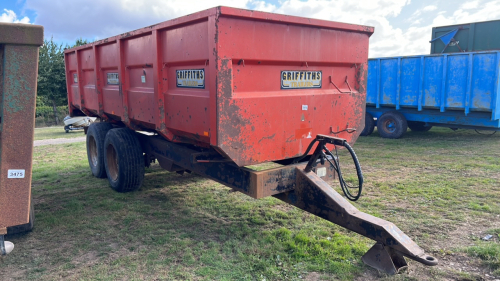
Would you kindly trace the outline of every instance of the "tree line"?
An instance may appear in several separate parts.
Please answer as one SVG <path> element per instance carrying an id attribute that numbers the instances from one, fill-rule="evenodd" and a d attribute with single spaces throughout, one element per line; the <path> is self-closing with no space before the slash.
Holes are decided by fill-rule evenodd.
<path id="1" fill-rule="evenodd" d="M 44 40 L 44 44 L 39 49 L 38 79 L 37 84 L 37 94 L 36 103 L 37 107 L 42 106 L 50 106 L 53 108 L 56 124 L 60 123 L 57 116 L 57 106 L 63 106 L 68 104 L 67 99 L 67 91 L 65 74 L 64 53 L 65 49 L 83 45 L 89 43 L 88 41 L 80 38 L 72 46 L 54 43 L 53 38 L 49 40 Z"/>

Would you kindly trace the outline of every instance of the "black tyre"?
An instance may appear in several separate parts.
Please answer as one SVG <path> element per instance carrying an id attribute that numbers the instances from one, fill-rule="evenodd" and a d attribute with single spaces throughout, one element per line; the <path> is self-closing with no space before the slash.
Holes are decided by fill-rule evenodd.
<path id="1" fill-rule="evenodd" d="M 396 139 L 400 138 L 406 131 L 408 126 L 405 117 L 400 113 L 396 111 L 391 111 L 383 114 L 377 121 L 377 128 L 379 133 L 381 137 L 385 138 Z"/>
<path id="2" fill-rule="evenodd" d="M 69 126 L 65 126 L 64 129 L 66 133 L 69 133 L 70 130 Z"/>
<path id="3" fill-rule="evenodd" d="M 419 132 L 425 132 L 429 131 L 432 127 L 433 126 L 428 125 L 427 126 L 425 122 L 413 121 L 408 121 L 408 126 L 412 131 Z"/>
<path id="4" fill-rule="evenodd" d="M 31 203 L 30 206 L 29 218 L 29 222 L 26 224 L 9 227 L 7 229 L 7 235 L 17 234 L 27 232 L 33 231 L 32 230 L 34 226 L 34 222 L 35 220 L 33 203 Z"/>
<path id="5" fill-rule="evenodd" d="M 104 143 L 105 137 L 108 131 L 114 127 L 109 123 L 102 122 L 91 124 L 88 130 L 86 140 L 87 152 L 89 165 L 93 175 L 98 178 L 106 178 L 106 173 L 104 163 Z"/>
<path id="6" fill-rule="evenodd" d="M 366 112 L 365 115 L 365 126 L 363 130 L 360 135 L 361 136 L 367 136 L 373 133 L 375 126 L 375 122 L 372 115 L 370 113 Z"/>
<path id="7" fill-rule="evenodd" d="M 145 173 L 143 151 L 134 131 L 126 128 L 117 128 L 109 131 L 106 136 L 104 143 L 105 154 L 104 159 L 106 172 L 110 185 L 115 191 L 124 192 L 135 191 L 140 187 L 144 178 L 144 171 Z"/>

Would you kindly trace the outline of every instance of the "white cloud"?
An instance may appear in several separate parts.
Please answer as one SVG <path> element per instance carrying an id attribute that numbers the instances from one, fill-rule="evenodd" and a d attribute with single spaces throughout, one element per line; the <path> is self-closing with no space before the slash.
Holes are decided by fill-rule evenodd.
<path id="1" fill-rule="evenodd" d="M 460 8 L 463 9 L 467 10 L 470 9 L 474 9 L 478 7 L 479 3 L 479 1 L 477 0 L 473 1 L 470 1 L 466 2 L 463 4 L 462 4 Z"/>
<path id="2" fill-rule="evenodd" d="M 202 1 L 184 0 L 105 0 L 76 0 L 72 1 L 62 0 L 52 0 L 48 2 L 44 0 L 26 0 L 25 9 L 34 10 L 37 15 L 35 22 L 44 26 L 46 36 L 54 35 L 55 40 L 73 41 L 81 37 L 93 40 L 101 39 L 182 16 L 220 5 L 242 8 L 246 8 L 250 0 L 206 0 Z"/>
<path id="3" fill-rule="evenodd" d="M 433 11 L 437 9 L 437 6 L 433 5 L 429 5 L 429 6 L 424 7 L 422 10 L 426 12 Z"/>
<path id="4" fill-rule="evenodd" d="M 318 18 L 318 14 L 326 18 L 322 19 L 349 19 L 349 22 L 364 20 L 358 17 L 353 17 L 353 15 L 366 16 L 376 15 L 386 17 L 393 17 L 399 15 L 404 6 L 410 3 L 410 1 L 404 0 L 361 0 L 357 1 L 343 0 L 338 1 L 318 0 L 310 0 L 306 2 L 298 0 L 288 0 L 283 2 L 276 12 L 302 16 Z"/>
<path id="5" fill-rule="evenodd" d="M 22 19 L 18 19 L 18 18 L 15 12 L 11 10 L 5 9 L 4 10 L 2 10 L 5 12 L 0 15 L 0 22 L 15 23 L 23 23 L 28 24 L 30 23 L 30 19 L 27 17 L 23 17 Z"/>
<path id="6" fill-rule="evenodd" d="M 483 3 L 476 8 L 475 9 L 471 8 L 463 7 L 467 5 L 461 6 L 461 8 L 454 12 L 450 19 L 454 21 L 456 24 L 492 20 L 500 18 L 500 1 L 494 1 Z"/>
<path id="7" fill-rule="evenodd" d="M 428 54 L 430 49 L 431 30 L 433 26 L 438 26 L 496 19 L 500 18 L 500 1 L 496 0 L 467 2 L 456 10 L 448 9 L 448 13 L 441 11 L 433 18 L 430 13 L 439 9 L 434 5 L 428 5 L 421 9 L 414 12 L 408 21 L 412 24 L 404 30 L 395 26 L 392 20 L 401 13 L 402 9 L 409 5 L 411 1 L 399 1 L 395 0 L 377 1 L 363 0 L 359 1 L 341 0 L 334 1 L 318 0 L 311 0 L 304 2 L 297 0 L 284 1 L 282 6 L 278 8 L 277 12 L 288 14 L 345 22 L 374 26 L 375 32 L 370 39 L 370 57 L 379 57 Z"/>
<path id="8" fill-rule="evenodd" d="M 454 17 L 447 17 L 443 14 L 440 14 L 435 17 L 430 25 L 431 26 L 438 26 L 451 25 L 459 23 L 452 18 Z"/>
<path id="9" fill-rule="evenodd" d="M 273 12 L 276 10 L 276 6 L 272 4 L 266 3 L 265 1 L 261 1 L 255 0 L 251 2 L 251 8 L 255 10 L 267 12 Z"/>
<path id="10" fill-rule="evenodd" d="M 389 20 L 399 15 L 404 7 L 410 4 L 410 1 L 402 0 L 363 0 L 357 1 L 343 0 L 339 1 L 311 0 L 305 2 L 297 0 L 287 0 L 275 11 L 281 13 L 336 21 L 373 26 L 375 27 L 375 32 L 370 39 L 370 57 L 399 55 L 403 51 L 407 51 L 411 41 L 405 37 L 405 32 L 399 28 L 394 27 Z"/>
<path id="11" fill-rule="evenodd" d="M 473 5 L 464 8 L 469 2 L 463 5 L 456 11 L 451 11 L 447 13 L 441 11 L 431 22 L 430 20 L 428 25 L 414 27 L 410 27 L 401 38 L 402 42 L 405 42 L 405 45 L 398 49 L 399 55 L 412 55 L 425 54 L 429 52 L 430 46 L 428 42 L 430 39 L 432 27 L 474 22 L 493 20 L 500 18 L 500 2 L 495 0 L 487 2 L 483 1 L 480 6 L 476 3 L 477 8 L 471 8 Z"/>

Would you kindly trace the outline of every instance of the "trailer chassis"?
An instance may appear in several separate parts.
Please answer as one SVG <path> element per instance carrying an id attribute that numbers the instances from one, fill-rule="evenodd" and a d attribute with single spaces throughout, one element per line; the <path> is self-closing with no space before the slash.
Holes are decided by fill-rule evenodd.
<path id="1" fill-rule="evenodd" d="M 362 257 L 363 262 L 372 267 L 389 274 L 395 274 L 407 266 L 404 256 L 426 265 L 431 266 L 437 265 L 438 260 L 429 255 L 397 227 L 395 224 L 362 212 L 349 203 L 346 199 L 334 190 L 325 180 L 333 180 L 336 176 L 333 167 L 321 159 L 318 148 L 312 156 L 303 158 L 309 161 L 286 165 L 281 167 L 260 171 L 238 166 L 213 149 L 204 149 L 170 142 L 159 136 L 148 136 L 140 133 L 136 133 L 144 152 L 147 164 L 153 159 L 157 160 L 162 168 L 171 171 L 181 172 L 187 170 L 209 178 L 256 199 L 271 196 L 366 237 L 376 241 L 375 245 Z M 319 135 L 313 141 L 318 141 L 319 145 L 339 143 L 345 140 Z"/>

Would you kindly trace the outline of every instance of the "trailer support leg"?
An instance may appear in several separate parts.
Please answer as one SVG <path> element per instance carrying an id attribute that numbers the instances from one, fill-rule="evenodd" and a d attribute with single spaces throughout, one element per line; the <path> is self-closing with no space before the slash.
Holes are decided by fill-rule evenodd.
<path id="1" fill-rule="evenodd" d="M 295 189 L 290 191 L 274 195 L 273 196 L 281 200 L 313 214 L 378 242 L 364 255 L 362 259 L 366 264 L 389 274 L 393 274 L 397 273 L 399 269 L 406 266 L 406 262 L 402 256 L 405 256 L 426 265 L 432 266 L 437 264 L 437 259 L 431 256 L 425 254 L 424 250 L 414 242 L 395 225 L 392 223 L 359 211 L 317 175 L 313 171 L 305 173 L 304 169 L 297 167 L 297 183 Z"/>
<path id="2" fill-rule="evenodd" d="M 393 275 L 399 272 L 399 271 L 408 267 L 407 263 L 402 254 L 396 251 L 389 247 L 385 246 L 382 243 L 378 242 L 364 255 L 363 254 L 362 260 L 364 263 L 380 271 L 385 272 L 390 275 Z"/>
<path id="3" fill-rule="evenodd" d="M 4 239 L 4 235 L 0 235 L 0 256 L 4 256 L 8 254 L 14 249 L 14 245 L 12 242 L 6 241 Z"/>
<path id="4" fill-rule="evenodd" d="M 6 251 L 4 236 L 2 235 L 0 235 L 0 255 L 4 256 L 5 255 L 7 254 Z"/>

